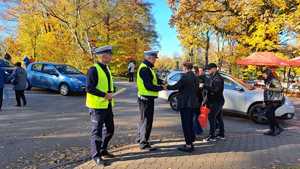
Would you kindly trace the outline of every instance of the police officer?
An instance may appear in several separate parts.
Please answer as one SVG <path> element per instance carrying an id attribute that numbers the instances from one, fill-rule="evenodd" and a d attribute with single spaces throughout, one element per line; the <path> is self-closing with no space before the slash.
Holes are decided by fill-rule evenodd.
<path id="1" fill-rule="evenodd" d="M 216 139 L 225 139 L 224 131 L 223 114 L 222 110 L 224 105 L 225 101 L 223 94 L 224 88 L 224 81 L 223 77 L 219 74 L 216 63 L 210 63 L 207 67 L 209 75 L 210 76 L 206 83 L 205 82 L 204 88 L 207 92 L 207 105 L 211 111 L 210 112 L 208 116 L 209 123 L 210 125 L 210 129 L 208 137 L 203 140 L 207 142 L 216 141 Z M 219 133 L 216 135 L 215 131 L 216 133 L 217 123 L 219 128 Z"/>
<path id="2" fill-rule="evenodd" d="M 152 148 L 149 142 L 149 138 L 151 133 L 154 113 L 154 99 L 158 97 L 158 92 L 167 88 L 163 85 L 163 81 L 158 78 L 156 73 L 153 69 L 155 63 L 158 57 L 158 51 L 146 51 L 144 54 L 145 58 L 144 62 L 140 64 L 137 73 L 137 84 L 138 92 L 139 114 L 139 121 L 138 126 L 137 141 L 140 145 L 140 150 L 149 150 L 151 151 L 156 149 Z"/>
<path id="3" fill-rule="evenodd" d="M 87 93 L 86 104 L 89 109 L 89 111 L 91 118 L 91 124 L 92 128 L 91 133 L 91 155 L 93 159 L 97 165 L 104 166 L 105 162 L 102 157 L 111 158 L 115 156 L 107 151 L 108 145 L 114 133 L 114 124 L 112 108 L 114 106 L 114 102 L 112 93 L 114 92 L 114 87 L 113 78 L 109 69 L 108 65 L 112 59 L 112 46 L 103 46 L 105 47 L 96 48 L 94 52 L 97 58 L 97 63 L 88 70 L 87 81 Z M 102 133 L 103 129 L 104 124 L 106 128 L 106 133 L 105 135 Z"/>

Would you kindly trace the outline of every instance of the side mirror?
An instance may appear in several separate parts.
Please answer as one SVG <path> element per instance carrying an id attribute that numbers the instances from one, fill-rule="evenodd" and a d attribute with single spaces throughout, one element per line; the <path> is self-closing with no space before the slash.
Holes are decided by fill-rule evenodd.
<path id="1" fill-rule="evenodd" d="M 237 87 L 236 85 L 235 90 L 240 92 L 244 92 L 244 89 L 242 87 L 238 86 Z"/>

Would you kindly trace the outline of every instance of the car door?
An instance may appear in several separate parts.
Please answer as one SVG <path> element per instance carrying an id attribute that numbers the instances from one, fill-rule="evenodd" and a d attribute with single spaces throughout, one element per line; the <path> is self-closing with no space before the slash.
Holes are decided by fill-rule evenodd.
<path id="1" fill-rule="evenodd" d="M 238 112 L 243 112 L 243 111 L 245 104 L 245 91 L 241 86 L 231 79 L 227 77 L 224 77 L 224 94 L 225 100 L 224 109 Z"/>
<path id="2" fill-rule="evenodd" d="M 28 78 L 30 83 L 32 87 L 42 87 L 43 85 L 42 79 L 41 78 L 43 74 L 42 72 L 43 64 L 41 63 L 35 63 L 37 64 L 33 64 L 30 71 L 29 70 L 29 75 L 28 73 L 29 78 Z"/>
<path id="3" fill-rule="evenodd" d="M 57 88 L 58 84 L 57 86 L 59 79 L 59 75 L 54 65 L 50 64 L 44 64 L 43 69 L 43 77 L 42 77 L 44 84 L 45 88 L 53 90 L 57 90 L 58 86 Z"/>

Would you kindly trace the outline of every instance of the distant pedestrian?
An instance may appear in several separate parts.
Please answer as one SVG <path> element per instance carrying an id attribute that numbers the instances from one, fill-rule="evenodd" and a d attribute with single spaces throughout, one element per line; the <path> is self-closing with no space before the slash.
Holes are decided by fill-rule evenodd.
<path id="1" fill-rule="evenodd" d="M 190 152 L 194 151 L 194 147 L 193 143 L 195 140 L 195 133 L 193 127 L 193 119 L 195 115 L 195 114 L 199 114 L 199 102 L 197 92 L 198 94 L 199 86 L 199 80 L 198 78 L 192 70 L 193 68 L 193 64 L 189 62 L 185 62 L 184 61 L 183 66 L 184 73 L 181 78 L 175 85 L 171 86 L 167 86 L 168 91 L 169 90 L 177 90 L 179 91 L 178 100 L 178 105 L 180 112 L 181 119 L 183 132 L 184 134 L 186 145 L 177 149 L 180 151 L 186 152 Z"/>
<path id="2" fill-rule="evenodd" d="M 5 81 L 5 76 L 6 78 L 4 70 L 1 68 L 0 69 L 0 112 L 2 109 L 3 96 L 3 92 Z"/>
<path id="3" fill-rule="evenodd" d="M 24 64 L 26 67 L 27 68 L 30 63 L 30 60 L 28 56 L 24 56 L 23 60 Z"/>
<path id="4" fill-rule="evenodd" d="M 134 75 L 135 69 L 135 65 L 134 61 L 130 61 L 128 65 L 128 70 L 129 82 L 134 82 Z"/>
<path id="5" fill-rule="evenodd" d="M 35 62 L 35 58 L 31 56 L 29 60 L 30 60 L 30 63 L 34 63 Z"/>
<path id="6" fill-rule="evenodd" d="M 10 54 L 8 53 L 7 52 L 4 56 L 4 58 L 10 65 L 12 62 L 12 58 Z"/>
<path id="7" fill-rule="evenodd" d="M 21 98 L 23 102 L 23 106 L 26 106 L 27 103 L 26 98 L 24 93 L 27 87 L 27 74 L 25 69 L 21 67 L 21 62 L 17 62 L 16 64 L 16 68 L 12 74 L 12 84 L 13 82 L 16 97 L 17 105 L 15 106 L 20 107 L 21 105 Z"/>
<path id="8" fill-rule="evenodd" d="M 272 70 L 268 69 L 267 69 L 263 72 L 263 76 L 265 80 L 264 98 L 264 102 L 266 107 L 266 115 L 268 119 L 270 128 L 270 130 L 264 133 L 266 135 L 275 136 L 280 134 L 283 130 L 276 119 L 275 113 L 276 109 L 282 105 L 284 97 L 283 93 L 283 89 L 279 80 L 275 78 L 274 73 L 273 75 Z"/>
<path id="9" fill-rule="evenodd" d="M 215 63 L 210 63 L 207 67 L 209 75 L 209 77 L 206 82 L 203 89 L 207 91 L 207 102 L 206 104 L 210 110 L 210 113 L 208 114 L 208 118 L 210 126 L 210 129 L 208 137 L 203 140 L 207 142 L 216 141 L 216 139 L 225 139 L 224 131 L 223 113 L 222 109 L 225 102 L 224 95 L 223 96 L 224 86 L 224 81 L 223 77 L 219 74 L 217 66 Z M 219 133 L 216 135 L 215 131 L 216 132 L 217 124 L 219 129 Z"/>

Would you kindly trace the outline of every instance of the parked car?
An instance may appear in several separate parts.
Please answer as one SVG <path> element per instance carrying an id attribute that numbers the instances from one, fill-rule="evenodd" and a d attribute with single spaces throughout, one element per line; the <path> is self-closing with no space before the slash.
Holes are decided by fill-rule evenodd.
<path id="1" fill-rule="evenodd" d="M 263 102 L 263 89 L 256 89 L 251 85 L 249 85 L 240 80 L 230 76 L 230 75 L 224 73 L 220 73 L 224 79 L 224 95 L 225 99 L 224 110 L 236 113 L 243 115 L 246 115 L 256 123 L 266 123 L 267 119 L 265 115 L 265 110 Z M 286 97 L 285 97 L 283 105 L 277 109 L 275 113 L 277 118 L 286 119 L 292 119 L 295 114 L 295 107 L 291 101 Z M 177 101 L 178 91 L 162 91 L 159 93 L 159 97 L 168 100 L 172 109 L 177 111 Z M 168 75 L 167 79 L 167 83 L 170 85 L 176 84 L 180 79 L 182 75 L 182 71 L 173 71 Z"/>
<path id="2" fill-rule="evenodd" d="M 84 92 L 86 87 L 86 76 L 81 72 L 77 69 L 69 65 L 63 64 L 58 64 L 42 62 L 35 62 L 30 64 L 27 68 L 28 78 L 28 82 L 29 88 L 34 87 L 52 90 L 57 91 L 62 95 L 64 96 L 68 95 L 72 92 Z"/>
<path id="3" fill-rule="evenodd" d="M 15 66 L 10 63 L 4 59 L 0 59 L 0 67 L 4 70 L 6 78 L 5 76 L 6 81 L 7 79 L 6 83 L 10 83 L 10 79 L 7 77 L 11 77 L 10 76 L 13 72 L 15 70 Z"/>

